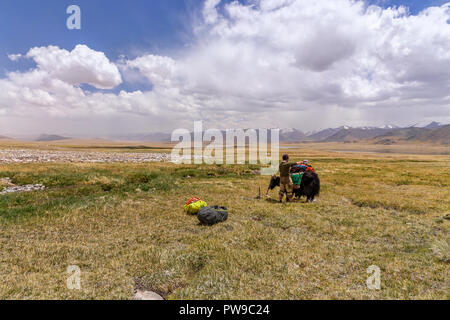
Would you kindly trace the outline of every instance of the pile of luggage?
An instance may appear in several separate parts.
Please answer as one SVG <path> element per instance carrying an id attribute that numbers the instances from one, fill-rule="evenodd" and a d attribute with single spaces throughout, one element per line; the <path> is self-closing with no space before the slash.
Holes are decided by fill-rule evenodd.
<path id="1" fill-rule="evenodd" d="M 304 174 L 307 172 L 315 172 L 315 169 L 310 165 L 308 160 L 304 160 L 304 161 L 299 162 L 295 165 L 291 167 L 291 176 L 293 184 L 299 187 L 301 186 L 302 179 Z"/>
<path id="2" fill-rule="evenodd" d="M 184 208 L 186 212 L 193 215 L 197 215 L 198 220 L 205 225 L 213 225 L 222 222 L 226 221 L 228 218 L 228 210 L 226 207 L 216 206 L 208 206 L 206 202 L 201 200 L 198 198 L 192 198 L 185 204 Z"/>
<path id="3" fill-rule="evenodd" d="M 304 161 L 299 162 L 291 168 L 291 174 L 298 173 L 311 172 L 315 172 L 315 169 L 310 165 L 308 160 L 304 160 Z"/>

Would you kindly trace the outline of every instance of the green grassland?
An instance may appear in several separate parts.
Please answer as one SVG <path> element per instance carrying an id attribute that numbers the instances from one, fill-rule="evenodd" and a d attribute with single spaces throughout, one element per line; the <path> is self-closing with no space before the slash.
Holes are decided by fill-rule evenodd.
<path id="1" fill-rule="evenodd" d="M 443 218 L 450 210 L 450 158 L 446 156 L 386 156 L 348 154 L 319 151 L 289 150 L 293 158 L 301 160 L 308 157 L 321 177 L 322 187 L 319 202 L 311 204 L 303 201 L 286 204 L 276 203 L 277 191 L 271 191 L 271 199 L 253 200 L 260 187 L 264 195 L 269 178 L 258 175 L 252 165 L 235 166 L 177 165 L 166 163 L 132 164 L 0 164 L 0 178 L 10 177 L 16 185 L 42 183 L 48 188 L 44 191 L 0 195 L 0 299 L 132 299 L 134 289 L 148 289 L 159 293 L 169 299 L 449 299 L 450 221 Z M 230 209 L 229 221 L 211 227 L 201 226 L 195 216 L 188 216 L 183 211 L 183 203 L 195 195 L 211 205 L 224 205 Z M 381 267 L 381 290 L 369 290 L 366 284 L 367 268 L 372 265 Z M 68 265 L 78 265 L 81 270 L 81 290 L 67 290 Z"/>

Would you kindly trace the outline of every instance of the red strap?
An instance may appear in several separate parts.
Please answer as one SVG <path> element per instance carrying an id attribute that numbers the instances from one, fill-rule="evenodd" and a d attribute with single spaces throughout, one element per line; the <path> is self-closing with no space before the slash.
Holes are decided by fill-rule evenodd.
<path id="1" fill-rule="evenodd" d="M 200 201 L 200 199 L 195 197 L 191 198 L 191 199 L 187 201 L 186 205 L 189 205 L 196 202 Z"/>

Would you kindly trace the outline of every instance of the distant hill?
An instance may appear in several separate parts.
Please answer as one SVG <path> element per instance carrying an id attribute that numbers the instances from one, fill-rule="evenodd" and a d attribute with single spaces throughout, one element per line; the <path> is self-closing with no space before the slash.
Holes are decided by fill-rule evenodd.
<path id="1" fill-rule="evenodd" d="M 321 141 L 324 142 L 343 142 L 356 141 L 368 139 L 372 139 L 386 133 L 389 129 L 370 127 L 360 128 L 350 128 L 346 127 L 346 128 L 340 130 L 331 136 Z"/>
<path id="2" fill-rule="evenodd" d="M 147 142 L 170 142 L 171 140 L 171 134 L 167 133 L 135 133 L 137 134 L 133 134 L 115 135 L 108 138 L 110 138 L 116 140 L 132 141 Z"/>
<path id="3" fill-rule="evenodd" d="M 285 142 L 299 142 L 304 141 L 307 137 L 303 132 L 296 129 L 283 129 L 281 130 L 280 131 L 280 141 Z"/>
<path id="4" fill-rule="evenodd" d="M 46 142 L 59 141 L 72 139 L 67 137 L 56 135 L 52 135 L 44 134 L 40 136 L 34 141 L 41 142 Z"/>
<path id="5" fill-rule="evenodd" d="M 12 138 L 5 136 L 1 136 L 0 134 L 0 140 L 8 140 L 12 139 Z"/>
<path id="6" fill-rule="evenodd" d="M 426 141 L 437 142 L 445 144 L 450 144 L 450 125 L 445 125 L 437 128 L 433 130 L 424 136 L 422 141 Z"/>
<path id="7" fill-rule="evenodd" d="M 412 127 L 408 128 L 402 128 L 390 131 L 376 138 L 391 138 L 403 140 L 407 141 L 416 140 L 420 140 L 423 136 L 429 132 L 431 132 L 431 129 L 423 128 Z"/>
<path id="8" fill-rule="evenodd" d="M 347 128 L 349 127 L 344 127 L 334 128 L 329 128 L 312 134 L 307 137 L 307 140 L 317 142 L 325 140 L 339 132 L 339 131 Z"/>
<path id="9" fill-rule="evenodd" d="M 377 141 L 376 143 L 381 143 L 384 141 L 389 141 L 393 143 L 400 141 L 406 141 L 404 142 L 415 141 L 428 142 L 437 143 L 450 144 L 450 125 L 446 125 L 440 126 L 440 125 L 433 129 L 427 128 L 420 128 L 414 127 L 408 128 L 404 128 L 393 130 L 380 136 L 376 137 Z"/>
<path id="10" fill-rule="evenodd" d="M 437 122 L 433 122 L 428 125 L 423 128 L 430 129 L 436 129 L 442 126 L 443 125 Z"/>

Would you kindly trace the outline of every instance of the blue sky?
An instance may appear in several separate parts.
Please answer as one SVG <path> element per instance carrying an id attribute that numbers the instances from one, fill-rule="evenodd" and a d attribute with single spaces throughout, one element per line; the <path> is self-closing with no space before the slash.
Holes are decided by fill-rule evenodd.
<path id="1" fill-rule="evenodd" d="M 416 14 L 422 10 L 427 7 L 434 6 L 439 6 L 448 2 L 447 0 L 375 0 L 371 1 L 368 2 L 370 2 L 379 5 L 383 7 L 396 6 L 400 6 L 400 5 L 409 7 L 411 11 L 412 14 Z"/>
<path id="2" fill-rule="evenodd" d="M 175 48 L 179 48 L 189 41 L 191 32 L 190 25 L 194 13 L 199 11 L 203 1 L 193 0 L 134 0 L 130 1 L 120 0 L 42 0 L 38 1 L 20 0 L 1 0 L 0 5 L 0 67 L 3 72 L 11 67 L 17 68 L 18 64 L 10 62 L 6 54 L 17 53 L 25 53 L 32 47 L 39 46 L 56 45 L 62 48 L 69 49 L 80 43 L 85 44 L 92 48 L 106 53 L 110 59 L 115 60 L 122 54 L 133 56 L 142 51 L 151 51 L 157 54 L 166 54 Z M 372 0 L 367 2 L 385 7 L 403 5 L 408 6 L 414 14 L 429 6 L 445 4 L 447 0 Z M 79 5 L 82 11 L 82 31 L 69 30 L 64 26 L 67 18 L 66 9 L 71 4 Z M 27 67 L 27 62 L 22 62 L 22 67 Z"/>
<path id="3" fill-rule="evenodd" d="M 7 68 L 12 65 L 6 55 L 13 53 L 25 53 L 32 47 L 39 46 L 56 45 L 62 48 L 71 49 L 77 44 L 82 43 L 105 53 L 113 60 L 117 59 L 120 54 L 132 54 L 141 50 L 150 50 L 160 54 L 169 51 L 174 45 L 179 46 L 189 37 L 189 29 L 186 24 L 189 14 L 195 10 L 196 3 L 200 5 L 199 1 L 183 0 L 154 0 L 150 1 L 142 0 L 124 1 L 96 0 L 75 1 L 57 0 L 42 0 L 38 1 L 20 0 L 1 0 L 0 5 L 0 67 Z M 66 25 L 66 8 L 72 4 L 79 5 L 82 11 L 82 30 L 67 30 Z M 18 68 L 16 63 L 13 68 Z"/>

